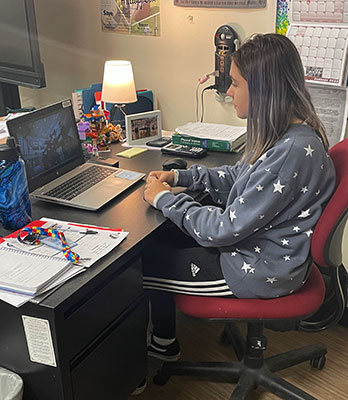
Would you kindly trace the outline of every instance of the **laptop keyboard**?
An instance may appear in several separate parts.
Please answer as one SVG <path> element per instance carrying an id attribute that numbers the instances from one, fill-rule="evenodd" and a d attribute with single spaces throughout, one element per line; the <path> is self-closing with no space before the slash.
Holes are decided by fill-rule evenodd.
<path id="1" fill-rule="evenodd" d="M 48 196 L 66 200 L 71 200 L 96 184 L 107 177 L 116 172 L 116 170 L 105 168 L 95 165 L 91 166 L 82 172 L 72 178 L 43 194 Z"/>

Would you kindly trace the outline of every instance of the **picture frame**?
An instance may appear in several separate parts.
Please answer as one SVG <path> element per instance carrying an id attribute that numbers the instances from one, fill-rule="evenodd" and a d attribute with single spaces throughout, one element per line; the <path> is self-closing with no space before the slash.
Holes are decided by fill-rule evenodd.
<path id="1" fill-rule="evenodd" d="M 152 111 L 141 113 L 126 115 L 125 117 L 126 133 L 126 137 L 127 145 L 131 146 L 144 145 L 148 142 L 162 137 L 162 133 L 161 114 L 160 109 Z"/>

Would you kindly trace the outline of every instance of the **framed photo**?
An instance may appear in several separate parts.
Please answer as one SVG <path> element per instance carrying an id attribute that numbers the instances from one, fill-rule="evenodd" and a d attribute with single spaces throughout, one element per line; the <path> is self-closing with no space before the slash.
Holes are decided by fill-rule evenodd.
<path id="1" fill-rule="evenodd" d="M 161 112 L 158 110 L 128 115 L 125 116 L 126 126 L 126 136 L 127 144 L 131 146 L 140 145 L 144 145 L 151 140 L 159 139 L 162 135 L 161 116 Z"/>

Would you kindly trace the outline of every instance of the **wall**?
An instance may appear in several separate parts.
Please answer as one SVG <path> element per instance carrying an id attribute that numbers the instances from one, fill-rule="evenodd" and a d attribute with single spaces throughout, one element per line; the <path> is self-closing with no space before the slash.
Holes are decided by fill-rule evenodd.
<path id="1" fill-rule="evenodd" d="M 161 37 L 139 37 L 101 31 L 100 14 L 100 0 L 35 0 L 42 60 L 46 71 L 47 87 L 39 90 L 21 89 L 22 101 L 24 105 L 42 106 L 69 97 L 74 89 L 81 88 L 102 80 L 104 62 L 108 59 L 128 59 L 132 61 L 137 89 L 149 88 L 154 91 L 162 116 L 164 129 L 173 130 L 177 125 L 195 120 L 195 92 L 198 78 L 214 70 L 214 33 L 220 25 L 231 23 L 242 39 L 256 32 L 270 32 L 275 30 L 276 0 L 269 0 L 266 9 L 235 10 L 219 9 L 215 10 L 174 7 L 173 0 L 161 0 Z M 206 91 L 205 96 L 205 122 L 223 122 L 235 124 L 244 124 L 236 119 L 232 104 L 223 104 L 216 102 L 214 91 Z M 193 16 L 193 22 L 188 21 L 188 16 Z M 212 78 L 206 85 L 214 83 Z"/>

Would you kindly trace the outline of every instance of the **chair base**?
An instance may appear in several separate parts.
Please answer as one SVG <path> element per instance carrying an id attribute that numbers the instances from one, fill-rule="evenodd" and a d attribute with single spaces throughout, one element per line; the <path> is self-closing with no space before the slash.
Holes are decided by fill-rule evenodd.
<path id="1" fill-rule="evenodd" d="M 311 345 L 298 349 L 290 351 L 264 359 L 262 356 L 263 352 L 266 348 L 266 339 L 262 334 L 262 327 L 258 326 L 255 332 L 254 327 L 259 324 L 248 323 L 248 336 L 246 353 L 242 361 L 238 362 L 165 362 L 154 378 L 154 384 L 163 385 L 169 380 L 172 375 L 183 376 L 194 376 L 207 379 L 228 382 L 236 384 L 236 385 L 229 400 L 243 400 L 247 398 L 249 392 L 260 386 L 286 400 L 316 400 L 314 397 L 274 374 L 279 371 L 306 361 L 311 361 L 311 365 L 321 370 L 325 363 L 325 355 L 327 351 L 325 346 L 320 344 Z M 255 336 L 257 331 L 260 335 Z"/>

